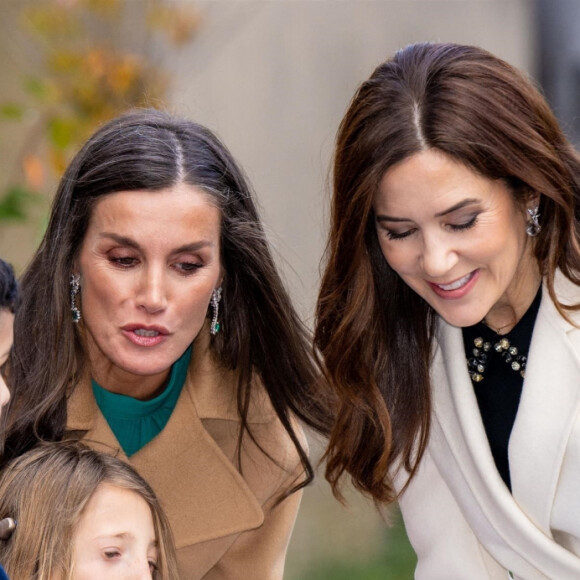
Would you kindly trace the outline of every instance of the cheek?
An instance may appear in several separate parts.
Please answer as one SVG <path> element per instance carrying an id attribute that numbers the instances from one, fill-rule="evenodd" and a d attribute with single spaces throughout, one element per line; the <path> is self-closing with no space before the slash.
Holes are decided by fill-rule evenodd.
<path id="1" fill-rule="evenodd" d="M 117 302 L 118 302 L 123 292 L 123 287 L 122 280 L 108 276 L 104 272 L 103 275 L 92 275 L 88 277 L 81 278 L 81 310 L 90 309 L 96 311 L 107 310 Z"/>
<path id="2" fill-rule="evenodd" d="M 395 245 L 399 242 L 394 243 L 391 241 L 379 240 L 379 244 L 384 258 L 388 265 L 396 272 L 401 275 L 412 272 L 413 262 L 411 254 L 403 245 L 404 241 L 400 246 Z"/>
<path id="3" fill-rule="evenodd" d="M 177 309 L 181 314 L 182 318 L 201 322 L 205 319 L 207 311 L 210 306 L 211 294 L 212 287 L 209 291 L 206 289 L 194 291 L 184 292 L 181 298 L 177 300 Z"/>
<path id="4" fill-rule="evenodd" d="M 521 260 L 523 251 L 526 246 L 526 241 L 525 226 L 517 216 L 514 216 L 514 222 L 504 221 L 495 228 L 494 231 L 483 237 L 477 242 L 471 245 L 471 253 L 475 258 L 482 262 L 491 264 L 493 263 L 514 266 Z"/>

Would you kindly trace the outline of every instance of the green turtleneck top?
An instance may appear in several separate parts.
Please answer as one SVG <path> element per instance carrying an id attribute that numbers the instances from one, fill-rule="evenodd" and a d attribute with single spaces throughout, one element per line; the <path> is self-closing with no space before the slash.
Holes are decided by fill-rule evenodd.
<path id="1" fill-rule="evenodd" d="M 191 345 L 178 360 L 172 366 L 168 384 L 161 394 L 152 399 L 145 401 L 108 391 L 93 380 L 92 385 L 93 391 L 97 404 L 126 455 L 129 457 L 137 452 L 161 432 L 167 423 L 176 405 L 185 381 L 192 350 Z"/>

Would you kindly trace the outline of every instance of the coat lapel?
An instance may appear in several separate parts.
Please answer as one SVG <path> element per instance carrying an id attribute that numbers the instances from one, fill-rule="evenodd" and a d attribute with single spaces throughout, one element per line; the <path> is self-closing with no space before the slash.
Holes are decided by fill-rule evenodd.
<path id="1" fill-rule="evenodd" d="M 202 392 L 211 388 L 208 383 L 220 377 L 226 379 L 221 372 L 209 372 L 195 377 L 200 358 L 199 352 L 192 362 L 187 380 L 171 418 L 161 433 L 128 460 L 95 402 L 89 380 L 84 380 L 73 391 L 69 400 L 67 430 L 81 433 L 85 442 L 95 448 L 115 455 L 131 464 L 151 485 L 160 499 L 172 526 L 178 548 L 255 528 L 263 524 L 264 514 L 259 502 L 232 463 L 204 428 L 195 404 L 194 385 L 197 378 L 203 385 Z M 221 391 L 216 384 L 216 393 Z"/>
<path id="2" fill-rule="evenodd" d="M 560 315 L 544 288 L 542 301 L 534 329 L 523 391 L 509 446 L 510 471 L 514 496 L 522 508 L 543 532 L 551 538 L 550 519 L 559 476 L 567 445 L 580 405 L 580 361 L 577 354 L 580 350 L 580 330 L 565 321 Z M 564 299 L 571 283 L 559 277 L 557 291 Z"/>
<path id="3" fill-rule="evenodd" d="M 435 353 L 432 370 L 434 418 L 429 448 L 440 472 L 446 481 L 467 520 L 479 540 L 498 562 L 518 576 L 531 579 L 560 577 L 567 578 L 580 573 L 580 559 L 557 544 L 537 525 L 535 516 L 531 518 L 518 505 L 499 476 L 489 447 L 473 389 L 466 368 L 461 330 L 441 321 L 438 334 L 440 344 Z M 551 468 L 556 468 L 556 474 L 550 474 L 549 480 L 557 479 L 557 465 L 552 461 Z M 540 468 L 536 462 L 530 473 L 537 473 Z M 530 374 L 534 365 L 527 368 Z M 529 480 L 526 485 L 534 485 Z"/>

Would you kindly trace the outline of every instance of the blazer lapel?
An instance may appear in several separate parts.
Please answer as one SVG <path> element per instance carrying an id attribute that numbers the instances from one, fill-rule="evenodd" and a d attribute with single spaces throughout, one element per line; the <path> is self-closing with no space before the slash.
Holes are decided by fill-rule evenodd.
<path id="1" fill-rule="evenodd" d="M 465 517 L 479 540 L 498 562 L 519 576 L 529 579 L 571 578 L 573 574 L 580 574 L 580 559 L 551 540 L 518 505 L 499 476 L 489 447 L 473 389 L 467 372 L 461 330 L 440 321 L 439 334 L 440 347 L 436 350 L 432 366 L 432 380 L 434 415 L 429 448 L 440 472 L 451 490 Z"/>
<path id="2" fill-rule="evenodd" d="M 577 354 L 580 350 L 580 330 L 566 322 L 557 311 L 545 288 L 533 334 L 523 391 L 509 446 L 510 471 L 514 496 L 525 512 L 544 533 L 551 537 L 550 518 L 560 471 L 567 445 L 580 405 L 580 361 Z M 565 294 L 569 282 L 559 279 L 560 290 Z"/>
<path id="3" fill-rule="evenodd" d="M 75 388 L 69 400 L 67 430 L 82 433 L 84 442 L 95 448 L 117 456 L 132 465 L 148 482 L 159 497 L 168 516 L 179 548 L 255 528 L 263 523 L 264 515 L 260 504 L 240 474 L 204 428 L 195 406 L 192 394 L 192 381 L 188 379 L 169 422 L 160 434 L 128 460 L 96 404 L 89 381 L 84 381 Z"/>

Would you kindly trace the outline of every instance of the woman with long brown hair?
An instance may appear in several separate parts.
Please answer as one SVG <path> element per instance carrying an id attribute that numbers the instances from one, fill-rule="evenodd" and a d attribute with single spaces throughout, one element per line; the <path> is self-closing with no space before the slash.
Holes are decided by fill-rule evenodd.
<path id="1" fill-rule="evenodd" d="M 321 430 L 321 401 L 311 395 L 316 375 L 308 338 L 280 279 L 247 180 L 227 149 L 212 132 L 198 124 L 155 110 L 138 110 L 109 121 L 92 136 L 66 169 L 55 198 L 46 235 L 21 280 L 22 303 L 15 320 L 14 347 L 7 371 L 14 391 L 7 413 L 3 462 L 23 453 L 40 441 L 79 438 L 130 463 L 150 484 L 162 502 L 175 535 L 181 572 L 186 579 L 250 578 L 268 580 L 281 578 L 286 550 L 300 500 L 300 489 L 313 478 L 298 418 Z"/>
<path id="2" fill-rule="evenodd" d="M 315 341 L 325 363 L 328 382 L 341 401 L 327 452 L 327 477 L 338 495 L 342 478 L 350 475 L 356 487 L 384 505 L 399 499 L 409 537 L 418 555 L 417 579 L 496 579 L 580 578 L 580 452 L 580 160 L 540 93 L 523 74 L 482 48 L 428 43 L 409 46 L 381 65 L 357 91 L 339 129 L 334 160 L 332 215 L 325 269 L 318 303 Z"/>

